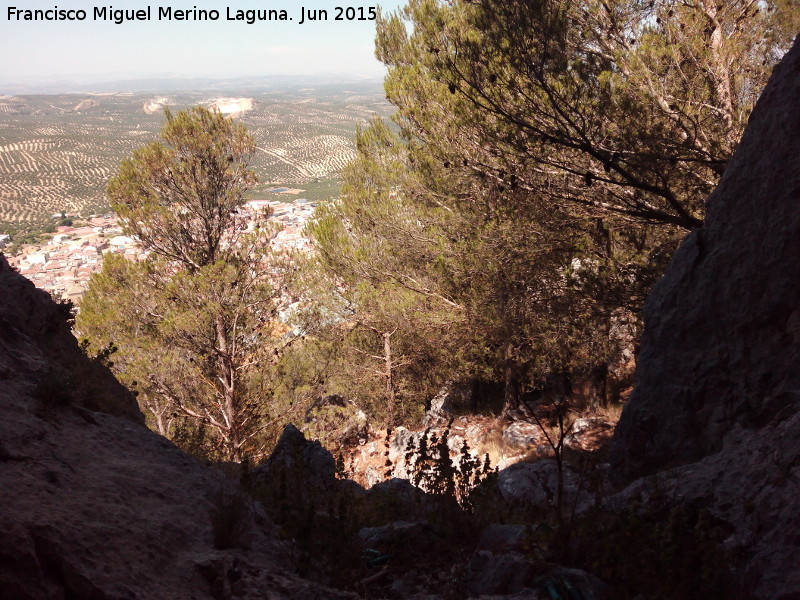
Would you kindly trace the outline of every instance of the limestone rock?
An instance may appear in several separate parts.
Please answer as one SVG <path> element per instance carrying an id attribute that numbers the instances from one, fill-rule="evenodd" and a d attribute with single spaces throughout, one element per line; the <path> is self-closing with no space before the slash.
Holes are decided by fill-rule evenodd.
<path id="1" fill-rule="evenodd" d="M 386 522 L 397 521 L 403 521 L 416 522 L 431 519 L 441 508 L 441 502 L 404 479 L 394 478 L 377 484 L 366 492 L 365 501 L 379 513 L 379 517 Z"/>
<path id="2" fill-rule="evenodd" d="M 57 403 L 61 401 L 79 405 L 89 409 L 125 417 L 143 425 L 144 419 L 132 394 L 118 382 L 107 368 L 95 361 L 89 360 L 80 350 L 67 322 L 69 305 L 55 303 L 48 293 L 40 290 L 10 267 L 4 256 L 0 252 L 0 380 L 17 376 L 36 385 L 38 396 L 45 396 L 44 401 Z"/>
<path id="3" fill-rule="evenodd" d="M 0 438 L 3 442 L 0 458 L 0 585 L 4 598 L 191 598 L 204 599 L 233 597 L 234 590 L 239 598 L 327 598 L 348 596 L 331 591 L 320 592 L 320 588 L 293 575 L 286 546 L 270 535 L 270 525 L 263 523 L 249 531 L 247 548 L 217 549 L 214 543 L 214 492 L 219 488 L 222 475 L 195 462 L 164 439 L 132 421 L 87 410 L 92 418 L 68 407 L 44 413 L 26 391 L 26 381 L 13 378 L 0 387 Z"/>
<path id="4" fill-rule="evenodd" d="M 533 566 L 524 555 L 517 553 L 508 553 L 497 555 L 485 550 L 479 550 L 470 561 L 465 578 L 465 584 L 469 592 L 477 596 L 492 595 L 509 595 L 518 593 L 528 588 L 537 573 Z"/>
<path id="5" fill-rule="evenodd" d="M 481 533 L 478 545 L 478 550 L 486 550 L 495 554 L 515 552 L 525 553 L 531 547 L 530 532 L 527 527 L 523 525 L 507 524 L 490 524 Z"/>
<path id="6" fill-rule="evenodd" d="M 303 434 L 293 425 L 289 424 L 285 428 L 272 454 L 263 465 L 253 470 L 252 475 L 255 480 L 263 480 L 269 484 L 275 483 L 280 476 L 292 478 L 295 484 L 301 482 L 319 490 L 329 489 L 337 485 L 335 460 L 329 451 L 323 447 L 319 441 L 312 441 L 306 440 Z"/>
<path id="7" fill-rule="evenodd" d="M 73 110 L 77 112 L 86 111 L 95 108 L 99 107 L 100 105 L 98 101 L 94 99 L 85 99 L 78 103 L 73 109 Z"/>
<path id="8" fill-rule="evenodd" d="M 359 531 L 358 536 L 364 548 L 375 549 L 388 553 L 428 552 L 437 543 L 441 543 L 441 538 L 427 521 L 396 521 L 383 526 L 363 528 Z"/>
<path id="9" fill-rule="evenodd" d="M 498 500 L 508 506 L 534 514 L 554 510 L 557 502 L 558 476 L 556 461 L 552 459 L 544 459 L 531 463 L 523 462 L 514 464 L 499 472 L 496 481 L 490 485 L 496 486 L 495 494 Z M 592 496 L 587 490 L 587 483 L 565 463 L 563 476 L 564 478 L 563 505 L 566 509 L 580 511 L 593 502 Z"/>
<path id="10" fill-rule="evenodd" d="M 514 421 L 503 431 L 502 438 L 505 443 L 510 446 L 520 448 L 527 448 L 536 445 L 543 437 L 537 426 L 531 423 L 522 421 Z"/>
<path id="11" fill-rule="evenodd" d="M 429 409 L 423 417 L 423 427 L 429 427 L 446 424 L 452 418 L 452 411 L 453 395 L 458 392 L 454 391 L 454 386 L 451 382 L 446 384 L 440 390 L 431 400 Z"/>

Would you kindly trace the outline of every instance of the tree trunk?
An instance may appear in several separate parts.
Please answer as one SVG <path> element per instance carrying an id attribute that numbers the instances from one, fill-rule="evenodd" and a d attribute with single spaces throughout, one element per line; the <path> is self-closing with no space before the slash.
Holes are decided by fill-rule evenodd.
<path id="1" fill-rule="evenodd" d="M 171 420 L 165 422 L 164 415 L 172 408 L 166 404 L 160 405 L 155 402 L 147 402 L 145 406 L 153 416 L 155 420 L 156 431 L 164 437 L 169 437 L 169 428 Z"/>
<path id="2" fill-rule="evenodd" d="M 502 411 L 500 415 L 502 419 L 512 419 L 514 412 L 518 412 L 521 408 L 521 381 L 518 364 L 512 359 L 508 358 L 504 366 L 504 399 Z"/>
<path id="3" fill-rule="evenodd" d="M 227 436 L 223 436 L 226 441 L 226 451 L 230 460 L 240 463 L 243 458 L 241 434 L 238 421 L 240 416 L 237 412 L 236 399 L 237 401 L 236 371 L 228 340 L 225 322 L 218 316 L 215 320 L 215 330 L 219 355 L 218 363 L 219 367 L 218 380 L 222 385 L 223 405 L 223 420 L 228 429 Z"/>
<path id="4" fill-rule="evenodd" d="M 591 388 L 590 393 L 590 407 L 593 411 L 599 408 L 605 408 L 608 404 L 607 384 L 608 376 L 608 364 L 604 361 L 602 364 L 596 365 L 590 370 L 589 380 Z"/>
<path id="5" fill-rule="evenodd" d="M 703 9 L 710 26 L 709 47 L 712 65 L 711 76 L 713 81 L 714 91 L 721 108 L 721 116 L 726 128 L 725 137 L 732 150 L 738 140 L 738 135 L 734 126 L 735 110 L 731 70 L 724 53 L 723 45 L 725 37 L 723 26 L 718 19 L 719 13 L 718 2 L 711 0 L 703 0 Z"/>
<path id="6" fill-rule="evenodd" d="M 478 414 L 479 404 L 479 396 L 481 389 L 480 381 L 477 377 L 473 378 L 471 383 L 470 402 L 470 406 L 472 414 Z"/>
<path id="7" fill-rule="evenodd" d="M 387 427 L 394 427 L 395 413 L 396 394 L 393 380 L 393 373 L 394 367 L 392 358 L 391 339 L 392 333 L 383 332 L 384 344 L 384 352 L 385 374 L 386 383 L 385 384 L 385 390 L 387 405 Z"/>

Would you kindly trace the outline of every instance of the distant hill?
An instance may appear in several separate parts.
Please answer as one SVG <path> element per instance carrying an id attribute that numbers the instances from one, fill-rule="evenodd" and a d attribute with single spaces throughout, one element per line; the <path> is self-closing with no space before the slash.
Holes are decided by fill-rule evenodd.
<path id="1" fill-rule="evenodd" d="M 372 76 L 346 75 L 292 75 L 246 76 L 220 79 L 216 78 L 191 78 L 163 75 L 131 79 L 103 80 L 96 77 L 66 77 L 62 80 L 55 80 L 51 78 L 33 78 L 17 82 L 0 82 L 0 94 L 15 95 L 52 95 L 73 93 L 104 92 L 148 93 L 158 91 L 162 93 L 213 92 L 232 90 L 246 91 L 250 93 L 267 92 L 282 92 L 291 93 L 304 88 L 311 88 L 335 93 L 344 86 L 353 89 L 358 89 L 370 94 L 382 92 L 382 78 Z"/>

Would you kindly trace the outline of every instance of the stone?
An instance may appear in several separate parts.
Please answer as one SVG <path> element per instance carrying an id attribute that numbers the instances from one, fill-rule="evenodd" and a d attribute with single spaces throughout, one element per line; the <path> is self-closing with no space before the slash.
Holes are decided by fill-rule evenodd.
<path id="1" fill-rule="evenodd" d="M 543 459 L 532 463 L 522 462 L 514 464 L 499 472 L 495 484 L 500 500 L 510 506 L 525 510 L 531 513 L 551 511 L 556 508 L 558 483 L 558 474 L 556 461 L 552 459 Z M 586 483 L 569 465 L 565 464 L 563 473 L 564 483 L 563 510 L 579 512 L 592 504 L 594 500 L 588 491 Z"/>
<path id="2" fill-rule="evenodd" d="M 499 554 L 511 552 L 518 552 L 522 553 L 528 550 L 530 545 L 530 529 L 524 525 L 506 524 L 489 524 L 481 533 L 478 545 L 478 550 L 486 550 L 495 554 Z"/>
<path id="3" fill-rule="evenodd" d="M 600 436 L 604 437 L 610 435 L 614 428 L 614 425 L 605 419 L 598 417 L 583 417 L 575 420 L 569 432 L 565 438 L 565 444 L 570 447 L 576 446 L 579 447 L 584 441 L 589 441 L 594 437 Z"/>
<path id="4" fill-rule="evenodd" d="M 387 553 L 413 553 L 424 552 L 430 549 L 441 540 L 428 521 L 396 521 L 385 525 L 360 529 L 358 533 L 359 540 L 364 548 L 377 550 Z"/>
<path id="5" fill-rule="evenodd" d="M 307 485 L 320 490 L 332 488 L 337 485 L 336 468 L 335 460 L 329 451 L 323 447 L 319 441 L 312 441 L 306 440 L 303 434 L 293 424 L 287 424 L 273 452 L 264 464 L 252 471 L 253 479 L 269 483 L 279 478 L 281 473 L 291 478 L 295 484 L 300 480 Z"/>
<path id="6" fill-rule="evenodd" d="M 506 553 L 497 555 L 485 550 L 480 550 L 473 555 L 468 565 L 464 581 L 465 585 L 470 593 L 479 596 L 488 595 L 515 594 L 530 586 L 537 572 L 531 563 L 521 553 Z"/>
<path id="7" fill-rule="evenodd" d="M 9 376 L 18 373 L 42 386 L 45 382 L 72 404 L 92 410 L 120 416 L 143 425 L 144 418 L 133 395 L 115 379 L 108 368 L 97 361 L 91 360 L 81 351 L 67 321 L 70 305 L 55 303 L 47 292 L 40 290 L 10 267 L 4 256 L 0 252 L 0 381 L 6 372 Z"/>
<path id="8" fill-rule="evenodd" d="M 452 418 L 452 401 L 451 396 L 453 392 L 453 384 L 450 382 L 443 386 L 437 394 L 431 400 L 429 409 L 423 417 L 423 427 L 431 427 L 445 424 Z"/>
<path id="9" fill-rule="evenodd" d="M 391 438 L 389 448 L 389 459 L 394 463 L 398 462 L 403 459 L 408 448 L 408 444 L 413 439 L 417 445 L 418 443 L 417 436 L 406 428 L 402 426 L 395 428 L 393 437 Z"/>
<path id="10" fill-rule="evenodd" d="M 105 368 L 83 355 L 69 329 L 65 311 L 10 268 L 0 255 L 0 594 L 4 599 L 89 598 L 100 600 L 122 598 L 164 598 L 206 600 L 237 597 L 243 599 L 355 599 L 356 595 L 331 589 L 300 578 L 289 561 L 293 547 L 279 539 L 260 508 L 247 515 L 247 544 L 225 549 L 215 547 L 214 514 L 221 484 L 239 486 L 215 469 L 202 465 L 144 426 L 134 399 Z M 43 403 L 41 377 L 47 373 L 70 373 L 69 367 L 82 376 L 82 381 L 62 380 L 66 394 L 59 404 Z"/>
<path id="11" fill-rule="evenodd" d="M 777 67 L 751 116 L 743 138 L 722 179 L 708 200 L 705 225 L 689 234 L 677 251 L 663 278 L 654 286 L 645 306 L 645 325 L 638 362 L 636 388 L 622 415 L 613 440 L 614 471 L 629 480 L 668 467 L 692 462 L 721 450 L 730 431 L 737 426 L 756 429 L 785 418 L 800 408 L 800 260 L 800 213 L 798 209 L 800 134 L 800 47 L 796 44 Z"/>
<path id="12" fill-rule="evenodd" d="M 503 441 L 509 446 L 519 448 L 527 448 L 536 444 L 542 436 L 538 427 L 534 424 L 522 421 L 514 421 L 503 432 Z"/>
<path id="13" fill-rule="evenodd" d="M 557 566 L 550 569 L 537 580 L 539 585 L 546 588 L 547 579 L 576 592 L 573 596 L 585 600 L 604 600 L 606 597 L 606 585 L 599 579 L 590 573 L 580 569 Z"/>

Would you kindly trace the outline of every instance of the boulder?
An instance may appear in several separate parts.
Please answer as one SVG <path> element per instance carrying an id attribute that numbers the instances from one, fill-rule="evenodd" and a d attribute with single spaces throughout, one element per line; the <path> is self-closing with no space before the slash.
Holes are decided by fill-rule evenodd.
<path id="1" fill-rule="evenodd" d="M 538 427 L 531 423 L 523 421 L 514 421 L 503 431 L 502 438 L 505 444 L 511 447 L 520 448 L 529 448 L 537 444 L 543 437 Z"/>
<path id="2" fill-rule="evenodd" d="M 468 565 L 464 581 L 466 587 L 470 593 L 477 596 L 492 595 L 505 595 L 516 594 L 529 587 L 537 573 L 535 568 L 525 556 L 519 553 L 506 553 L 497 555 L 485 550 L 480 550 L 473 555 Z M 533 598 L 539 597 L 537 593 Z"/>
<path id="3" fill-rule="evenodd" d="M 309 441 L 293 424 L 287 424 L 273 452 L 264 464 L 252 471 L 253 481 L 259 481 L 268 485 L 277 485 L 280 478 L 290 479 L 294 485 L 302 484 L 321 491 L 335 487 L 339 482 L 336 476 L 336 461 L 328 450 L 323 447 L 319 441 Z"/>
<path id="4" fill-rule="evenodd" d="M 144 418 L 133 395 L 113 377 L 109 369 L 98 361 L 89 359 L 80 349 L 70 327 L 72 305 L 68 303 L 56 303 L 48 293 L 38 289 L 28 280 L 17 273 L 0 252 L 0 380 L 18 375 L 36 387 L 32 392 L 41 398 L 44 403 L 57 404 L 68 404 L 123 417 L 140 424 L 144 424 Z"/>
<path id="5" fill-rule="evenodd" d="M 606 598 L 606 585 L 592 574 L 582 570 L 560 566 L 553 566 L 543 571 L 537 568 L 522 554 L 514 552 L 510 553 L 494 554 L 485 550 L 479 550 L 470 561 L 465 578 L 465 585 L 469 591 L 484 600 L 518 599 L 533 600 L 551 600 L 555 598 L 590 600 L 602 600 Z"/>
<path id="6" fill-rule="evenodd" d="M 518 552 L 523 553 L 529 550 L 531 546 L 531 531 L 529 527 L 523 525 L 507 524 L 489 524 L 481 533 L 478 545 L 478 550 L 485 550 L 497 554 L 513 552 Z"/>
<path id="7" fill-rule="evenodd" d="M 389 453 L 390 451 L 389 458 L 394 462 L 403 456 L 407 450 L 410 441 L 415 438 L 415 434 L 403 426 L 399 426 L 394 429 L 394 435 L 390 438 Z"/>
<path id="8" fill-rule="evenodd" d="M 357 533 L 363 547 L 394 555 L 401 554 L 409 554 L 413 555 L 430 551 L 437 543 L 441 543 L 441 537 L 427 521 L 396 521 L 386 525 L 364 528 Z"/>
<path id="9" fill-rule="evenodd" d="M 399 521 L 417 522 L 427 520 L 433 520 L 443 507 L 452 509 L 451 503 L 446 499 L 442 499 L 431 496 L 405 479 L 394 478 L 375 485 L 367 491 L 364 497 L 364 505 L 368 511 L 374 515 L 374 519 L 384 523 Z"/>
<path id="10" fill-rule="evenodd" d="M 455 392 L 452 382 L 446 384 L 440 390 L 431 400 L 430 407 L 424 416 L 422 421 L 424 427 L 431 427 L 446 424 L 452 417 L 452 410 L 453 396 Z"/>
<path id="11" fill-rule="evenodd" d="M 532 463 L 522 462 L 514 464 L 499 472 L 495 481 L 489 485 L 495 485 L 498 499 L 507 506 L 532 515 L 537 513 L 546 514 L 556 508 L 558 484 L 558 471 L 556 461 L 552 459 L 543 459 Z M 593 503 L 594 499 L 587 489 L 588 483 L 566 463 L 563 472 L 563 510 L 568 514 L 581 511 Z"/>

